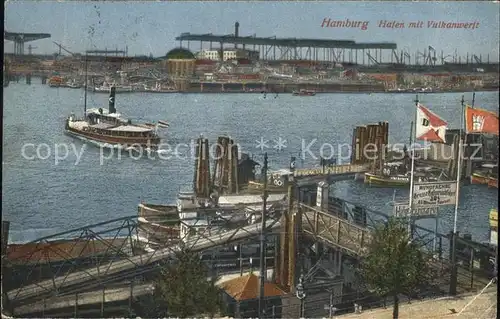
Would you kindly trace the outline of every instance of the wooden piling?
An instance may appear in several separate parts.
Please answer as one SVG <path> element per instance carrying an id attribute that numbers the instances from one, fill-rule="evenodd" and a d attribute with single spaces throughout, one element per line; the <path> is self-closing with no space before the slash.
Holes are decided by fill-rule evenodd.
<path id="1" fill-rule="evenodd" d="M 210 194 L 210 171 L 209 148 L 209 144 L 207 139 L 200 137 L 197 141 L 195 162 L 194 183 L 194 190 L 197 196 L 204 198 L 208 198 Z"/>
<path id="2" fill-rule="evenodd" d="M 379 160 L 387 157 L 388 151 L 389 126 L 388 122 L 380 122 L 376 124 L 371 124 L 364 126 L 358 126 L 353 129 L 351 164 L 362 164 L 373 163 L 373 160 Z"/>
<path id="3" fill-rule="evenodd" d="M 239 193 L 238 176 L 238 169 L 239 151 L 237 146 L 231 138 L 227 137 L 218 137 L 215 155 L 216 157 L 213 178 L 214 185 L 218 188 L 221 193 L 230 194 Z"/>

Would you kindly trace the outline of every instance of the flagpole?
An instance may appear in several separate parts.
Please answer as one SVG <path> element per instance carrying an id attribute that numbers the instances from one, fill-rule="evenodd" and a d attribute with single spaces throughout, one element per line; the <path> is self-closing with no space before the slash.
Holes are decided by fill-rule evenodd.
<path id="1" fill-rule="evenodd" d="M 413 203 L 414 179 L 415 157 L 415 149 L 414 145 L 409 145 L 412 150 L 410 153 L 412 157 L 411 163 L 410 188 L 409 204 L 408 225 L 408 235 L 411 241 L 412 237 L 411 230 L 411 226 L 413 207 Z M 413 129 L 413 134 L 415 134 L 414 139 L 413 137 L 414 144 L 416 140 L 416 132 L 418 105 L 419 105 L 418 94 L 416 96 L 415 105 L 415 109 L 414 120 L 413 122 L 415 126 Z"/>
<path id="2" fill-rule="evenodd" d="M 457 230 L 457 220 L 459 200 L 459 190 L 461 173 L 462 159 L 463 155 L 462 154 L 463 142 L 462 137 L 463 133 L 464 111 L 464 97 L 462 94 L 461 107 L 461 111 L 459 135 L 459 144 L 457 164 L 457 170 L 455 202 L 454 220 L 453 229 L 453 233 L 455 234 Z"/>
<path id="3" fill-rule="evenodd" d="M 459 144 L 457 164 L 456 190 L 455 197 L 454 221 L 453 224 L 452 242 L 451 243 L 452 247 L 451 254 L 452 252 L 451 260 L 452 266 L 450 286 L 450 295 L 456 295 L 457 277 L 456 249 L 457 237 L 458 237 L 457 230 L 457 222 L 459 202 L 459 194 L 461 174 L 462 156 L 462 150 L 463 146 L 462 141 L 462 135 L 464 119 L 465 115 L 464 108 L 464 97 L 462 94 L 461 104 L 461 108 L 462 108 L 460 120 L 459 139 Z"/>

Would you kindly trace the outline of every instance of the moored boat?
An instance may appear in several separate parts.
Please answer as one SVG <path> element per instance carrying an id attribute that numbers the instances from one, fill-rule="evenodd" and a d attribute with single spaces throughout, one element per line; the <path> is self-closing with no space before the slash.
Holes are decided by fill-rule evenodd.
<path id="1" fill-rule="evenodd" d="M 178 93 L 179 91 L 172 87 L 168 86 L 169 87 L 164 87 L 159 83 L 158 83 L 153 87 L 144 86 L 144 91 L 150 93 Z"/>
<path id="2" fill-rule="evenodd" d="M 486 163 L 481 166 L 481 167 L 471 174 L 470 180 L 471 184 L 480 184 L 493 186 L 495 182 L 498 178 L 498 165 L 496 164 L 490 164 Z"/>
<path id="3" fill-rule="evenodd" d="M 49 78 L 48 83 L 49 87 L 58 87 L 62 86 L 63 82 L 63 79 L 61 77 L 57 76 L 53 76 Z"/>
<path id="4" fill-rule="evenodd" d="M 82 88 L 82 85 L 73 80 L 73 81 L 68 82 L 66 83 L 66 87 L 76 89 L 78 89 Z"/>
<path id="5" fill-rule="evenodd" d="M 110 88 L 113 87 L 115 88 L 115 92 L 117 93 L 121 93 L 132 92 L 134 91 L 132 87 L 133 86 L 128 86 L 114 85 L 110 86 L 105 82 L 102 86 L 94 87 L 94 92 L 99 93 L 106 93 L 110 92 Z"/>
<path id="6" fill-rule="evenodd" d="M 403 187 L 409 185 L 410 181 L 409 175 L 403 175 L 387 176 L 379 175 L 372 173 L 365 173 L 364 178 L 364 183 L 375 186 L 396 187 Z"/>
<path id="7" fill-rule="evenodd" d="M 385 163 L 381 173 L 369 172 L 364 174 L 364 183 L 372 186 L 391 187 L 405 187 L 410 185 L 411 172 L 407 170 L 404 162 L 393 162 L 391 163 Z M 438 169 L 434 169 L 433 167 L 416 167 L 415 169 L 414 176 L 415 182 L 428 182 L 439 181 L 441 178 L 442 171 Z"/>
<path id="8" fill-rule="evenodd" d="M 291 93 L 295 96 L 312 96 L 316 95 L 316 92 L 314 90 L 310 90 L 302 89 L 298 91 L 294 91 Z"/>

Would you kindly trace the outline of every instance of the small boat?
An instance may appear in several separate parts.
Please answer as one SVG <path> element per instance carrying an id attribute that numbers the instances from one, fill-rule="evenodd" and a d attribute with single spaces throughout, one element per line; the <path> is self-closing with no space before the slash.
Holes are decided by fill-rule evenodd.
<path id="1" fill-rule="evenodd" d="M 83 86 L 82 85 L 73 80 L 74 81 L 67 82 L 66 85 L 68 88 L 79 89 Z"/>
<path id="2" fill-rule="evenodd" d="M 389 163 L 385 163 L 381 174 L 370 172 L 364 174 L 364 183 L 372 186 L 393 187 L 405 187 L 410 185 L 411 173 L 407 169 L 404 162 L 391 162 Z M 426 182 L 439 181 L 441 177 L 442 171 L 431 167 L 416 167 L 414 174 L 414 182 Z"/>
<path id="3" fill-rule="evenodd" d="M 364 179 L 364 183 L 375 186 L 396 187 L 401 187 L 409 185 L 410 181 L 410 177 L 409 174 L 388 176 L 373 174 L 375 173 L 365 173 Z"/>
<path id="4" fill-rule="evenodd" d="M 302 89 L 298 91 L 294 91 L 291 93 L 295 96 L 312 96 L 316 95 L 316 92 L 314 90 L 310 90 Z"/>
<path id="5" fill-rule="evenodd" d="M 99 93 L 108 93 L 110 92 L 110 88 L 113 87 L 115 88 L 115 92 L 118 93 L 133 92 L 133 88 L 130 86 L 123 86 L 115 85 L 109 86 L 105 81 L 102 86 L 94 88 L 94 92 Z"/>
<path id="6" fill-rule="evenodd" d="M 144 86 L 144 91 L 150 93 L 178 93 L 179 91 L 172 87 L 165 87 L 167 88 L 162 87 L 160 83 L 157 83 L 156 86 L 152 87 Z"/>
<path id="7" fill-rule="evenodd" d="M 484 164 L 472 174 L 470 178 L 471 180 L 471 184 L 478 184 L 489 185 L 491 180 L 492 186 L 495 180 L 499 179 L 498 178 L 498 165 L 496 164 L 487 163 L 485 164 Z"/>
<path id="8" fill-rule="evenodd" d="M 62 85 L 63 81 L 63 79 L 61 77 L 57 76 L 51 76 L 53 77 L 49 78 L 48 83 L 49 87 L 60 87 Z"/>
<path id="9" fill-rule="evenodd" d="M 179 215 L 177 205 L 163 205 L 149 204 L 141 202 L 138 208 L 138 224 L 139 236 L 145 239 L 145 242 L 152 248 L 157 248 L 169 243 L 174 244 L 178 243 L 180 236 L 180 228 Z"/>

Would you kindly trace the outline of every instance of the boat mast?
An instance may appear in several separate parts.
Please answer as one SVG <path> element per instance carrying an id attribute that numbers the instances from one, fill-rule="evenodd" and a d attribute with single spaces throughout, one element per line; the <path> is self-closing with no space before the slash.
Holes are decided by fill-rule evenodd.
<path id="1" fill-rule="evenodd" d="M 88 66 L 87 57 L 87 53 L 85 56 L 85 74 L 84 93 L 84 119 L 86 115 L 87 103 L 87 74 Z"/>

